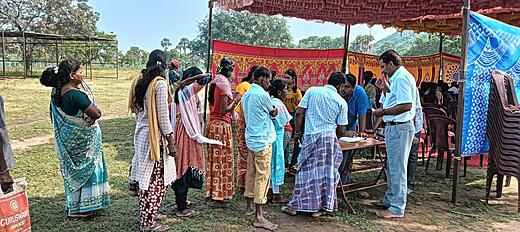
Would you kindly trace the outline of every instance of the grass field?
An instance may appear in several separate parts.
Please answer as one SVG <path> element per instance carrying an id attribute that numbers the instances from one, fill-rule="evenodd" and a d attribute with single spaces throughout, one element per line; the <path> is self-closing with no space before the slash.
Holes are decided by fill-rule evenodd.
<path id="1" fill-rule="evenodd" d="M 100 123 L 103 134 L 104 150 L 109 170 L 110 178 L 112 205 L 99 216 L 88 220 L 66 218 L 63 183 L 53 142 L 22 148 L 15 150 L 16 167 L 12 173 L 13 177 L 26 177 L 29 183 L 28 193 L 33 231 L 138 231 L 138 210 L 137 199 L 127 193 L 127 176 L 133 153 L 133 145 L 134 119 L 128 116 L 126 108 L 130 78 L 117 79 L 95 79 L 89 82 L 96 96 L 96 100 L 104 115 Z M 384 194 L 384 188 L 370 190 L 365 194 L 350 194 L 355 206 L 360 215 L 347 214 L 343 201 L 339 201 L 339 212 L 321 219 L 313 219 L 308 215 L 288 216 L 280 212 L 281 205 L 268 205 L 267 217 L 280 225 L 279 231 L 442 231 L 446 230 L 461 231 L 515 231 L 520 225 L 520 216 L 516 213 L 517 195 L 517 181 L 513 180 L 512 186 L 504 189 L 504 198 L 491 200 L 491 206 L 480 201 L 484 196 L 485 170 L 469 167 L 468 176 L 461 178 L 460 203 L 456 205 L 449 203 L 451 190 L 451 179 L 444 179 L 444 171 L 432 171 L 425 175 L 423 166 L 419 166 L 417 171 L 419 184 L 415 192 L 409 195 L 406 218 L 388 221 L 376 219 L 374 213 L 377 209 L 368 203 L 379 199 Z M 0 93 L 6 100 L 7 122 L 12 140 L 33 139 L 52 133 L 48 113 L 50 89 L 41 86 L 36 78 L 25 80 L 0 80 Z M 201 217 L 189 219 L 180 219 L 173 216 L 162 222 L 171 226 L 171 231 L 255 231 L 251 225 L 253 218 L 244 215 L 245 202 L 238 192 L 228 208 L 218 208 L 205 201 L 202 190 L 190 190 L 189 198 L 194 204 L 194 209 L 203 213 Z M 174 195 L 172 190 L 168 190 L 161 212 L 170 215 L 174 210 Z M 287 176 L 282 192 L 289 198 L 294 181 L 293 176 Z M 372 171 L 353 176 L 354 181 L 364 180 L 376 174 Z"/>

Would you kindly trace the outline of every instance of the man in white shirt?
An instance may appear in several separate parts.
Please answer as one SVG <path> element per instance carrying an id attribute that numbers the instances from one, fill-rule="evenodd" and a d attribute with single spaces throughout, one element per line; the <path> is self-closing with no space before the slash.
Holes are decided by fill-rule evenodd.
<path id="1" fill-rule="evenodd" d="M 385 140 L 387 155 L 387 190 L 381 205 L 387 207 L 387 210 L 377 212 L 376 215 L 382 218 L 399 218 L 404 216 L 407 194 L 407 165 L 415 130 L 414 121 L 416 110 L 417 95 L 415 94 L 417 90 L 415 83 L 415 79 L 402 65 L 402 60 L 399 54 L 393 50 L 388 50 L 379 57 L 379 61 L 383 74 L 389 77 L 389 91 L 386 95 L 383 105 L 383 109 L 378 109 L 372 113 L 377 117 L 382 117 L 386 124 L 385 131 Z"/>
<path id="2" fill-rule="evenodd" d="M 293 194 L 288 204 L 282 208 L 283 213 L 295 216 L 298 212 L 310 212 L 314 218 L 337 210 L 337 187 L 340 177 L 338 170 L 342 160 L 342 154 L 338 138 L 345 136 L 353 137 L 354 132 L 347 132 L 346 127 L 348 123 L 348 105 L 341 95 L 345 92 L 346 78 L 344 74 L 339 72 L 335 72 L 330 75 L 326 86 L 309 88 L 299 104 L 296 112 L 294 137 L 296 144 L 301 143 L 300 166 L 296 174 Z M 303 120 L 305 120 L 305 126 L 303 136 L 301 131 Z"/>

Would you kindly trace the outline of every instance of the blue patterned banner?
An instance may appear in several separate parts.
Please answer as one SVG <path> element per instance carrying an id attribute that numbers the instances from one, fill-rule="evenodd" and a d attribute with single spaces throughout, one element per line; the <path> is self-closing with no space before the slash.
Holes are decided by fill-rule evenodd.
<path id="1" fill-rule="evenodd" d="M 516 95 L 520 97 L 520 29 L 471 11 L 469 20 L 468 57 L 466 87 L 464 105 L 464 115 L 462 141 L 462 155 L 467 156 L 484 152 L 488 152 L 488 145 L 486 134 L 488 104 L 490 88 L 491 74 L 494 70 L 501 70 L 511 75 L 514 78 Z"/>

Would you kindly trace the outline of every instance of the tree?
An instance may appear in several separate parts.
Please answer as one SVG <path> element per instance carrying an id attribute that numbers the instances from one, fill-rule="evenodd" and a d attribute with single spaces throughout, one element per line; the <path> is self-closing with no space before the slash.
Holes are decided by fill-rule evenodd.
<path id="1" fill-rule="evenodd" d="M 395 49 L 396 47 L 396 45 L 394 43 L 390 42 L 386 42 L 378 48 L 383 51 L 380 53 L 384 53 L 383 52 L 391 49 Z"/>
<path id="2" fill-rule="evenodd" d="M 169 38 L 163 38 L 161 42 L 160 43 L 164 50 L 166 53 L 168 50 L 168 49 L 172 44 Z"/>
<path id="3" fill-rule="evenodd" d="M 177 50 L 179 50 L 180 54 L 179 54 L 181 59 L 182 58 L 184 62 L 184 66 L 187 67 L 187 59 L 188 59 L 187 55 L 187 51 L 189 47 L 190 43 L 190 40 L 187 38 L 183 37 L 183 39 L 182 37 L 176 47 Z"/>
<path id="4" fill-rule="evenodd" d="M 99 19 L 99 13 L 94 11 L 88 4 L 88 0 L 0 0 L 0 29 L 8 31 L 26 31 L 42 33 L 66 35 L 110 36 L 98 31 L 96 25 Z M 29 67 L 33 58 L 33 51 L 37 50 L 36 55 L 54 53 L 54 48 L 47 47 L 43 48 L 32 44 L 27 44 L 27 59 L 26 66 Z M 102 46 L 98 47 L 94 47 L 92 51 L 96 59 L 100 56 L 105 56 L 109 54 L 115 55 L 117 52 L 113 49 L 107 49 Z M 65 51 L 65 54 L 84 57 L 87 51 L 83 48 L 70 48 Z M 16 40 L 21 44 L 21 38 Z M 82 60 L 89 63 L 92 60 Z"/>
<path id="5" fill-rule="evenodd" d="M 344 41 L 344 37 L 334 38 L 329 37 L 331 36 L 325 36 L 321 37 L 317 36 L 310 36 L 310 37 L 300 40 L 298 44 L 298 48 L 313 49 L 328 49 L 341 48 L 345 45 L 343 45 Z"/>
<path id="6" fill-rule="evenodd" d="M 371 35 L 358 35 L 355 39 L 351 44 L 349 48 L 349 51 L 364 53 L 368 53 L 371 48 L 371 47 L 370 43 L 375 40 L 373 36 Z"/>
<path id="7" fill-rule="evenodd" d="M 264 46 L 284 48 L 295 47 L 292 43 L 292 37 L 290 33 L 287 20 L 276 16 L 269 16 L 257 14 L 253 14 L 248 12 L 222 11 L 215 11 L 213 22 L 213 34 L 211 38 L 232 42 L 258 46 Z M 198 61 L 198 65 L 205 63 L 207 51 L 207 43 L 208 17 L 198 24 L 198 34 L 196 38 L 190 42 L 189 48 L 191 58 Z"/>
<path id="8" fill-rule="evenodd" d="M 135 67 L 144 67 L 147 61 L 148 57 L 148 52 L 145 51 L 139 48 L 134 46 L 135 47 L 130 47 L 126 54 L 122 56 L 121 60 L 121 64 L 126 66 Z"/>
<path id="9" fill-rule="evenodd" d="M 440 39 L 438 35 L 430 35 L 429 37 L 425 37 L 417 38 L 414 44 L 412 44 L 410 48 L 404 55 L 407 56 L 414 56 L 434 54 L 438 53 L 439 49 Z M 461 52 L 460 48 L 461 44 L 460 37 L 448 36 L 444 36 L 443 50 L 444 52 L 460 56 Z"/>

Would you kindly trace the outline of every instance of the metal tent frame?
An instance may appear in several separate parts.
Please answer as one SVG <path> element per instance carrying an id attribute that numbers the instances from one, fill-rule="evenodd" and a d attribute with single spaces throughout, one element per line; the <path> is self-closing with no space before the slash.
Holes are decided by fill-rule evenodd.
<path id="1" fill-rule="evenodd" d="M 107 78 L 118 78 L 119 74 L 119 58 L 116 54 L 116 58 L 115 62 L 101 63 L 92 63 L 92 49 L 101 47 L 110 48 L 118 48 L 118 41 L 110 38 L 105 38 L 93 36 L 81 35 L 62 35 L 28 32 L 23 31 L 19 32 L 1 31 L 2 55 L 2 76 L 5 80 L 8 77 L 15 77 L 19 75 L 9 75 L 6 69 L 6 62 L 7 50 L 6 46 L 9 44 L 21 44 L 22 49 L 21 53 L 22 59 L 21 61 L 13 61 L 16 63 L 22 63 L 23 69 L 23 78 L 34 77 L 32 73 L 32 63 L 37 62 L 33 60 L 28 62 L 27 45 L 42 46 L 54 46 L 55 56 L 55 60 L 51 61 L 47 60 L 39 61 L 46 63 L 56 63 L 57 66 L 60 59 L 66 55 L 63 53 L 66 48 L 82 48 L 86 50 L 87 59 L 88 63 L 85 63 L 87 76 L 91 79 L 94 77 L 92 69 L 92 64 L 98 64 L 105 65 L 107 64 L 116 66 L 116 76 Z M 21 41 L 8 42 L 5 38 L 21 38 Z M 102 46 L 95 44 L 99 42 L 102 43 L 109 43 L 107 45 Z M 29 71 L 28 65 L 31 67 Z"/>

